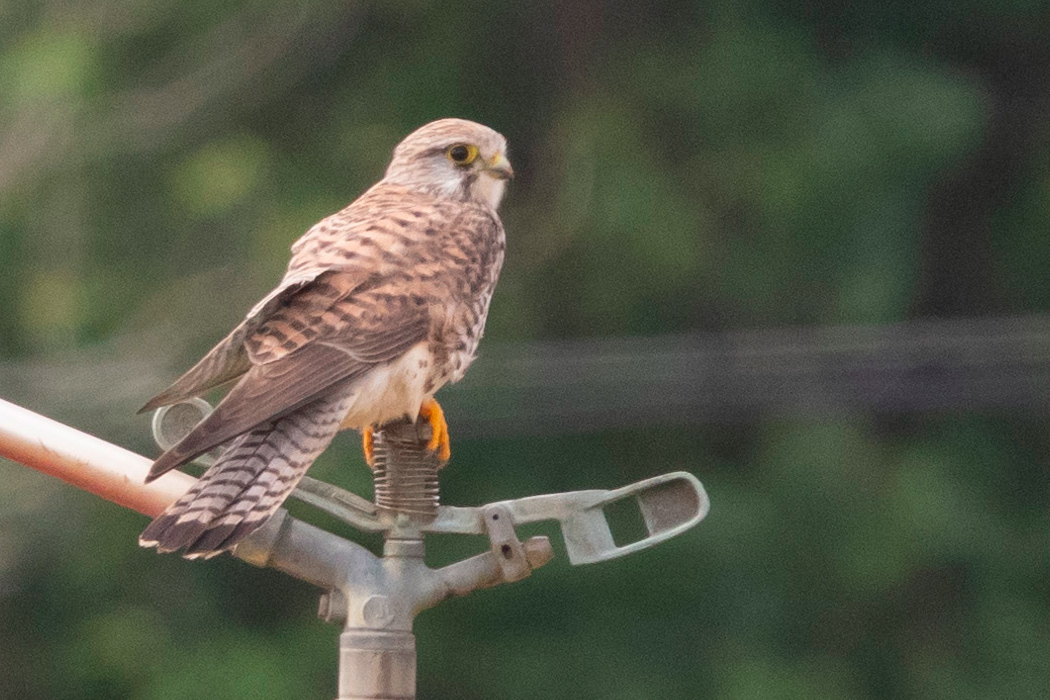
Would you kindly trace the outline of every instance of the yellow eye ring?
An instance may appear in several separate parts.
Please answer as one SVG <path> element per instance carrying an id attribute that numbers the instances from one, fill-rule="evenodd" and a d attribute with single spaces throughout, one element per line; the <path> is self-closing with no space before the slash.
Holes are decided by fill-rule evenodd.
<path id="1" fill-rule="evenodd" d="M 479 153 L 478 149 L 475 145 L 467 144 L 455 144 L 446 149 L 445 154 L 452 162 L 459 166 L 467 166 L 474 162 L 477 158 Z"/>

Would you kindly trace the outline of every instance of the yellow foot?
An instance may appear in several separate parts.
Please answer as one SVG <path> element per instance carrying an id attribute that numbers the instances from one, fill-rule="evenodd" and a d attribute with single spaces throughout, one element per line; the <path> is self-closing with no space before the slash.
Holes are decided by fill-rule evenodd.
<path id="1" fill-rule="evenodd" d="M 374 435 L 372 426 L 367 426 L 362 433 L 362 442 L 363 450 L 367 465 L 371 468 L 375 469 L 374 458 Z"/>
<path id="2" fill-rule="evenodd" d="M 432 435 L 426 448 L 437 453 L 442 462 L 447 462 L 451 457 L 449 430 L 442 409 L 436 400 L 430 399 L 422 404 L 419 415 L 428 421 L 432 429 Z"/>

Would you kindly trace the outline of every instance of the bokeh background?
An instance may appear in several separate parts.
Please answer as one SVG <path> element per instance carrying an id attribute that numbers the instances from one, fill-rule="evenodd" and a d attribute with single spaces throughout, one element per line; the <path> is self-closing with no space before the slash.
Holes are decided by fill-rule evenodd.
<path id="1" fill-rule="evenodd" d="M 79 0 L 11 0 L 0 4 L 0 396 L 145 454 L 157 453 L 138 407 L 229 330 L 282 273 L 290 245 L 310 224 L 343 206 L 379 177 L 396 142 L 416 126 L 444 115 L 478 119 L 507 135 L 517 175 L 503 206 L 509 253 L 478 363 L 462 384 L 445 391 L 455 454 L 443 484 L 445 503 L 471 504 L 544 492 L 614 486 L 684 468 L 704 480 L 714 507 L 702 527 L 648 552 L 593 567 L 569 567 L 563 555 L 528 580 L 448 602 L 418 618 L 420 698 L 1045 698 L 1050 691 L 1050 533 L 1047 413 L 1050 367 L 1050 11 L 1029 0 L 615 2 Z M 228 558 L 193 564 L 135 546 L 145 519 L 7 461 L 0 464 L 0 698 L 35 699 L 334 698 L 337 630 L 314 619 L 317 590 Z M 371 489 L 355 437 L 340 437 L 311 473 L 366 494 Z M 436 539 L 429 550 L 436 565 L 482 549 L 485 542 Z"/>

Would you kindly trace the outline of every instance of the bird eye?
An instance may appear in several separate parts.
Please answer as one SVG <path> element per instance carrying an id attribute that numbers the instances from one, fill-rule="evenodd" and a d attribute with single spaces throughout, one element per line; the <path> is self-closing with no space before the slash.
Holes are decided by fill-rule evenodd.
<path id="1" fill-rule="evenodd" d="M 457 165 L 465 166 L 470 164 L 478 157 L 478 149 L 476 146 L 467 144 L 457 144 L 450 147 L 446 150 L 446 156 Z"/>

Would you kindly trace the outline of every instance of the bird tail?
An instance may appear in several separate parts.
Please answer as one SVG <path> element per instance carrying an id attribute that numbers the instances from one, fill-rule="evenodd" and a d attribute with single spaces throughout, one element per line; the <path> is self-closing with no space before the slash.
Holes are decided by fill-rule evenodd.
<path id="1" fill-rule="evenodd" d="M 182 556 L 189 558 L 209 558 L 232 547 L 263 524 L 279 508 L 316 458 L 332 441 L 348 408 L 352 393 L 344 391 L 317 400 L 275 421 L 265 423 L 236 438 L 190 490 L 155 519 L 139 536 L 139 545 L 146 547 L 156 547 L 160 553 L 186 548 Z"/>

